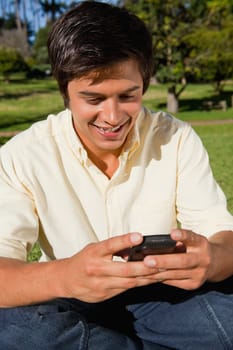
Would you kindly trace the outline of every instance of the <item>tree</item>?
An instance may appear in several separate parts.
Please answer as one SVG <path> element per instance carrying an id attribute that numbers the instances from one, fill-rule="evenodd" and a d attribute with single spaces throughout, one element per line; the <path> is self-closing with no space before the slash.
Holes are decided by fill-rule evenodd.
<path id="1" fill-rule="evenodd" d="M 40 6 L 41 4 L 42 9 L 45 14 L 47 18 L 47 25 L 49 22 L 54 23 L 57 17 L 57 15 L 60 15 L 66 8 L 67 10 L 67 6 L 64 2 L 60 2 L 55 0 L 39 0 Z"/>
<path id="2" fill-rule="evenodd" d="M 10 77 L 14 72 L 18 72 L 27 71 L 28 67 L 20 53 L 16 50 L 9 48 L 0 47 L 0 74 L 2 74 L 5 82 L 9 82 L 10 81 Z"/>
<path id="3" fill-rule="evenodd" d="M 188 79 L 195 73 L 189 63 L 189 59 L 191 48 L 184 40 L 185 35 L 193 30 L 191 23 L 199 23 L 206 9 L 206 1 L 190 0 L 125 0 L 124 5 L 143 19 L 152 33 L 153 39 L 155 70 L 155 77 L 161 82 L 169 82 L 167 101 L 167 110 L 175 114 L 178 110 L 179 102 L 179 97 L 186 87 Z"/>
<path id="4" fill-rule="evenodd" d="M 4 16 L 0 18 L 0 46 L 9 47 L 16 49 L 25 57 L 30 57 L 30 48 L 28 40 L 28 36 L 30 32 L 30 26 L 28 22 L 23 22 L 20 17 L 19 8 L 21 1 L 17 0 L 13 0 L 15 1 L 11 3 L 15 6 L 12 9 L 10 6 L 11 12 L 3 12 Z M 3 3 L 0 5 L 3 6 Z"/>
<path id="5" fill-rule="evenodd" d="M 33 46 L 33 55 L 37 64 L 42 65 L 46 64 L 45 65 L 49 63 L 48 59 L 47 46 L 47 40 L 52 24 L 55 20 L 57 16 L 58 15 L 64 12 L 66 9 L 71 7 L 75 5 L 76 4 L 71 3 L 70 5 L 66 5 L 64 2 L 52 0 L 51 1 L 45 0 L 39 0 L 39 2 L 47 18 L 46 22 L 46 26 L 42 28 L 40 28 L 36 34 L 35 40 Z"/>
<path id="6" fill-rule="evenodd" d="M 42 18 L 44 14 L 46 17 L 46 23 L 53 23 L 58 16 L 68 8 L 67 2 L 69 2 L 68 0 L 64 1 L 54 0 L 0 0 L 0 28 L 8 29 L 9 30 L 14 28 L 19 32 L 24 32 L 24 35 L 26 35 L 27 40 L 30 44 L 34 41 L 35 33 L 41 28 Z"/>
<path id="7" fill-rule="evenodd" d="M 213 83 L 215 90 L 218 94 L 222 91 L 224 85 L 224 81 L 233 77 L 233 24 L 233 4 L 231 0 L 214 0 L 208 2 L 208 13 L 203 24 L 203 27 L 198 27 L 191 33 L 184 38 L 192 47 L 192 49 L 190 57 L 191 59 L 190 63 L 194 66 L 198 67 L 199 73 L 200 76 L 204 77 L 204 80 Z"/>
<path id="8" fill-rule="evenodd" d="M 33 54 L 37 64 L 47 64 L 49 63 L 48 59 L 47 44 L 47 40 L 49 32 L 51 28 L 51 27 L 49 24 L 45 27 L 40 29 L 37 33 L 35 41 L 33 47 Z"/>
<path id="9" fill-rule="evenodd" d="M 15 18 L 17 30 L 20 30 L 18 31 L 22 30 L 22 25 L 20 17 L 20 12 L 19 8 L 20 4 L 20 0 L 14 0 L 15 17 Z"/>

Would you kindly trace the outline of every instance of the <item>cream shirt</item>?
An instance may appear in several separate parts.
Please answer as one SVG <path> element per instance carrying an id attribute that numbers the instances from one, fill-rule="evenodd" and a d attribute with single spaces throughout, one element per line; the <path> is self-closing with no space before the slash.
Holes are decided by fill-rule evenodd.
<path id="1" fill-rule="evenodd" d="M 168 233 L 177 226 L 177 219 L 183 228 L 189 229 L 207 236 L 220 230 L 233 230 L 233 218 L 227 210 L 225 197 L 213 178 L 206 152 L 199 138 L 188 124 L 178 120 L 162 112 L 152 113 L 145 109 L 141 111 L 134 129 L 120 158 L 119 168 L 110 180 L 88 159 L 87 154 L 73 128 L 71 114 L 68 109 L 56 115 L 51 115 L 44 121 L 36 123 L 30 128 L 12 139 L 0 149 L 0 256 L 11 257 L 25 260 L 28 252 L 38 239 L 43 251 L 43 260 L 57 259 L 73 255 L 89 243 L 105 239 L 112 236 L 135 231 L 145 234 Z"/>

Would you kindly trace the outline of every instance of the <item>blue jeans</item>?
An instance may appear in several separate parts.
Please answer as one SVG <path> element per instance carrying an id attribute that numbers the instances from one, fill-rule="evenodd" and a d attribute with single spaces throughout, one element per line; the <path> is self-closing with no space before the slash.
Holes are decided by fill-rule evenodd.
<path id="1" fill-rule="evenodd" d="M 167 349 L 190 350 L 233 350 L 233 278 L 222 283 L 216 284 L 207 284 L 198 290 L 194 291 L 184 291 L 179 289 L 158 284 L 147 287 L 133 289 L 105 302 L 93 304 L 85 303 L 71 299 L 57 299 L 43 304 L 21 307 L 0 309 L 0 349 L 7 350 L 105 350 L 152 350 Z"/>

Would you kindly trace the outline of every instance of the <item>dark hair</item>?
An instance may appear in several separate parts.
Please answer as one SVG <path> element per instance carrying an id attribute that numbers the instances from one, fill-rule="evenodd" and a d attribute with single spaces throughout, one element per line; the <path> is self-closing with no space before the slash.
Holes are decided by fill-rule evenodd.
<path id="1" fill-rule="evenodd" d="M 92 71 L 104 69 L 116 63 L 129 59 L 133 59 L 137 61 L 143 80 L 143 93 L 148 87 L 152 71 L 152 44 L 151 35 L 144 23 L 136 16 L 125 9 L 105 3 L 93 1 L 85 1 L 80 3 L 62 16 L 56 21 L 50 33 L 48 40 L 48 49 L 49 57 L 53 74 L 57 81 L 66 105 L 67 105 L 67 86 L 68 82 L 76 78 L 87 75 Z"/>

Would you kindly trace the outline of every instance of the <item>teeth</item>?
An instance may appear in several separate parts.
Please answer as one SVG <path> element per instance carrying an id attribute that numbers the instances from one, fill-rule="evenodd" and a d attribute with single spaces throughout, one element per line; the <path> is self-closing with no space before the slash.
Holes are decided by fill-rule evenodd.
<path id="1" fill-rule="evenodd" d="M 119 129 L 120 127 L 121 126 L 117 126 L 112 128 L 111 127 L 111 131 L 115 131 Z"/>
<path id="2" fill-rule="evenodd" d="M 117 127 L 107 128 L 99 127 L 100 130 L 104 132 L 113 132 L 117 131 L 120 127 L 121 126 L 115 126 Z"/>

